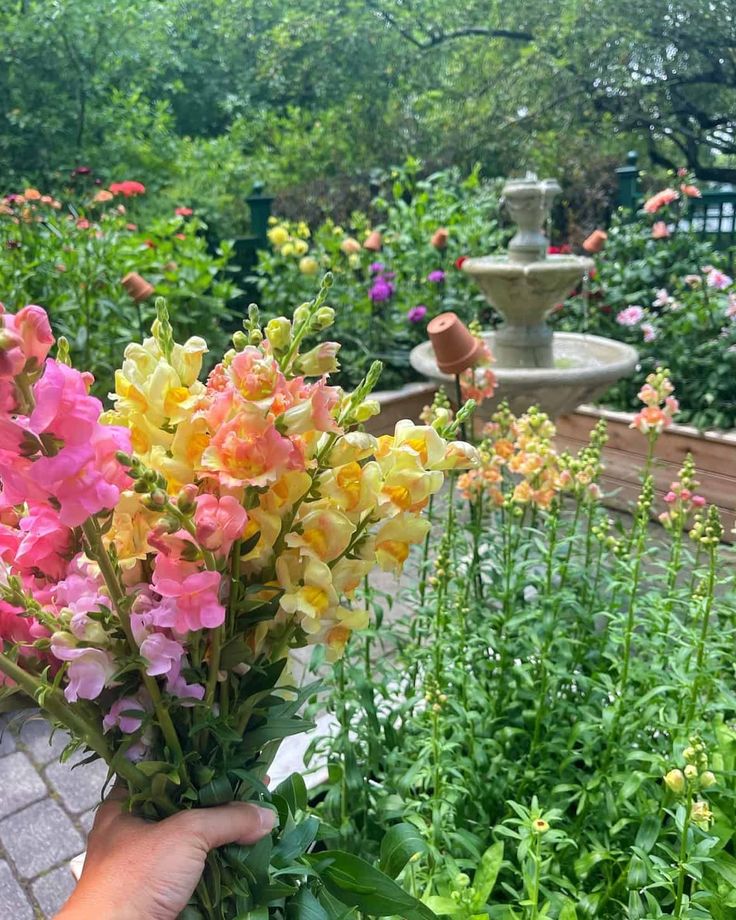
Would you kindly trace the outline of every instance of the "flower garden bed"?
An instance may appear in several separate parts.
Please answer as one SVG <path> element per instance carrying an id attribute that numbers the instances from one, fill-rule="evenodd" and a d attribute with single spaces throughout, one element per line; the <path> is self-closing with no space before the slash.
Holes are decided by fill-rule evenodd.
<path id="1" fill-rule="evenodd" d="M 672 424 L 659 438 L 653 470 L 657 495 L 660 499 L 669 491 L 670 483 L 675 480 L 687 453 L 692 454 L 697 469 L 702 494 L 721 510 L 725 526 L 724 539 L 734 541 L 732 529 L 736 520 L 736 432 L 701 432 L 690 426 Z M 629 428 L 634 414 L 608 410 L 583 404 L 576 412 L 556 420 L 558 446 L 575 452 L 588 441 L 590 432 L 599 419 L 604 418 L 608 425 L 608 441 L 603 453 L 605 468 L 602 481 L 608 504 L 613 508 L 630 509 L 640 489 L 641 471 L 646 453 L 646 441 L 639 432 Z"/>

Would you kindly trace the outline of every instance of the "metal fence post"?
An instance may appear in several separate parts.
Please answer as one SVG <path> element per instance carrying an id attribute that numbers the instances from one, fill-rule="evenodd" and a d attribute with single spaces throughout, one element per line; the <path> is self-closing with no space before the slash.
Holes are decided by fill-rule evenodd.
<path id="1" fill-rule="evenodd" d="M 246 200 L 250 210 L 251 220 L 251 235 L 256 241 L 256 248 L 265 248 L 268 242 L 267 235 L 269 217 L 271 216 L 271 207 L 275 197 L 264 193 L 264 182 L 254 182 L 252 193 Z"/>
<path id="2" fill-rule="evenodd" d="M 633 212 L 637 209 L 640 197 L 639 188 L 639 180 L 638 156 L 637 151 L 628 151 L 626 165 L 620 167 L 615 170 L 618 179 L 617 206 Z"/>

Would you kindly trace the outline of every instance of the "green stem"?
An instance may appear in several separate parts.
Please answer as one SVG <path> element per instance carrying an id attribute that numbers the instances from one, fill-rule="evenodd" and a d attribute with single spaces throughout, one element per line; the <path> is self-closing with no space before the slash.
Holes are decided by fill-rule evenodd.
<path id="1" fill-rule="evenodd" d="M 673 915 L 677 920 L 681 920 L 682 914 L 682 903 L 684 895 L 684 890 L 685 880 L 687 876 L 686 866 L 687 848 L 687 841 L 689 829 L 691 821 L 692 799 L 692 791 L 689 783 L 688 788 L 686 802 L 686 811 L 681 835 L 679 856 L 678 861 L 678 871 L 677 892 Z"/>
<path id="2" fill-rule="evenodd" d="M 707 593 L 703 607 L 702 620 L 697 649 L 696 663 L 695 667 L 696 671 L 692 686 L 690 699 L 686 717 L 686 733 L 694 717 L 702 677 L 707 637 L 714 598 L 716 570 L 717 547 L 712 545 L 709 549 L 709 564 L 707 585 L 706 589 Z"/>
<path id="3" fill-rule="evenodd" d="M 109 765 L 114 758 L 104 736 L 68 703 L 57 689 L 43 686 L 40 682 L 5 655 L 0 653 L 0 672 L 12 680 L 35 702 L 50 714 L 53 718 L 67 727 L 92 750 L 99 754 Z M 149 785 L 147 778 L 133 763 L 124 758 L 115 759 L 115 771 L 138 791 L 146 790 Z"/>

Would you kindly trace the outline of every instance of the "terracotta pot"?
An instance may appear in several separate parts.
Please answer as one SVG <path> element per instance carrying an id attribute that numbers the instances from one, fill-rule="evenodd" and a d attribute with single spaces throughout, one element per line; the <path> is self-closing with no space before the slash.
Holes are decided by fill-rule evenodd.
<path id="1" fill-rule="evenodd" d="M 607 233 L 601 229 L 596 229 L 586 238 L 582 245 L 583 249 L 589 253 L 599 253 L 604 249 L 607 238 Z"/>
<path id="2" fill-rule="evenodd" d="M 444 250 L 447 246 L 449 235 L 449 231 L 444 227 L 439 227 L 434 233 L 431 238 L 431 245 L 440 250 Z"/>
<path id="3" fill-rule="evenodd" d="M 144 301 L 150 298 L 154 292 L 154 287 L 136 272 L 131 272 L 122 279 L 121 283 L 135 303 Z"/>
<path id="4" fill-rule="evenodd" d="M 447 312 L 441 314 L 430 321 L 427 328 L 439 369 L 444 373 L 453 374 L 458 374 L 472 366 L 478 358 L 482 347 L 480 340 L 474 337 L 454 312 Z"/>
<path id="5" fill-rule="evenodd" d="M 382 236 L 380 232 L 374 229 L 367 237 L 363 244 L 363 248 L 370 251 L 379 252 L 382 247 Z"/>

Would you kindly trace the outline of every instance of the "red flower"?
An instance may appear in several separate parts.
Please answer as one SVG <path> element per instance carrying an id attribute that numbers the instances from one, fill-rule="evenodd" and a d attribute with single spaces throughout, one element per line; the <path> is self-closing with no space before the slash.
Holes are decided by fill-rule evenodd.
<path id="1" fill-rule="evenodd" d="M 127 223 L 125 226 L 126 229 L 130 231 L 136 231 L 138 228 L 137 224 L 133 223 Z"/>
<path id="2" fill-rule="evenodd" d="M 559 246 L 548 246 L 547 253 L 551 255 L 571 254 L 572 250 L 570 244 L 562 244 Z"/>
<path id="3" fill-rule="evenodd" d="M 176 239 L 181 240 L 186 240 L 186 235 L 182 233 L 178 233 L 174 235 Z"/>
<path id="4" fill-rule="evenodd" d="M 89 229 L 90 225 L 89 219 L 81 218 L 77 220 L 76 225 L 77 229 L 84 230 Z"/>
<path id="5" fill-rule="evenodd" d="M 193 214 L 193 210 L 188 207 L 177 207 L 175 210 L 175 215 L 185 217 L 191 216 Z"/>
<path id="6" fill-rule="evenodd" d="M 150 249 L 155 249 L 156 247 L 156 243 L 150 239 L 146 239 L 144 243 L 145 246 Z"/>
<path id="7" fill-rule="evenodd" d="M 114 195 L 121 194 L 125 197 L 133 197 L 145 193 L 146 189 L 142 183 L 132 180 L 127 180 L 122 182 L 110 184 L 109 189 Z"/>
<path id="8" fill-rule="evenodd" d="M 455 260 L 454 264 L 457 269 L 460 270 L 468 259 L 468 256 L 462 255 Z"/>

